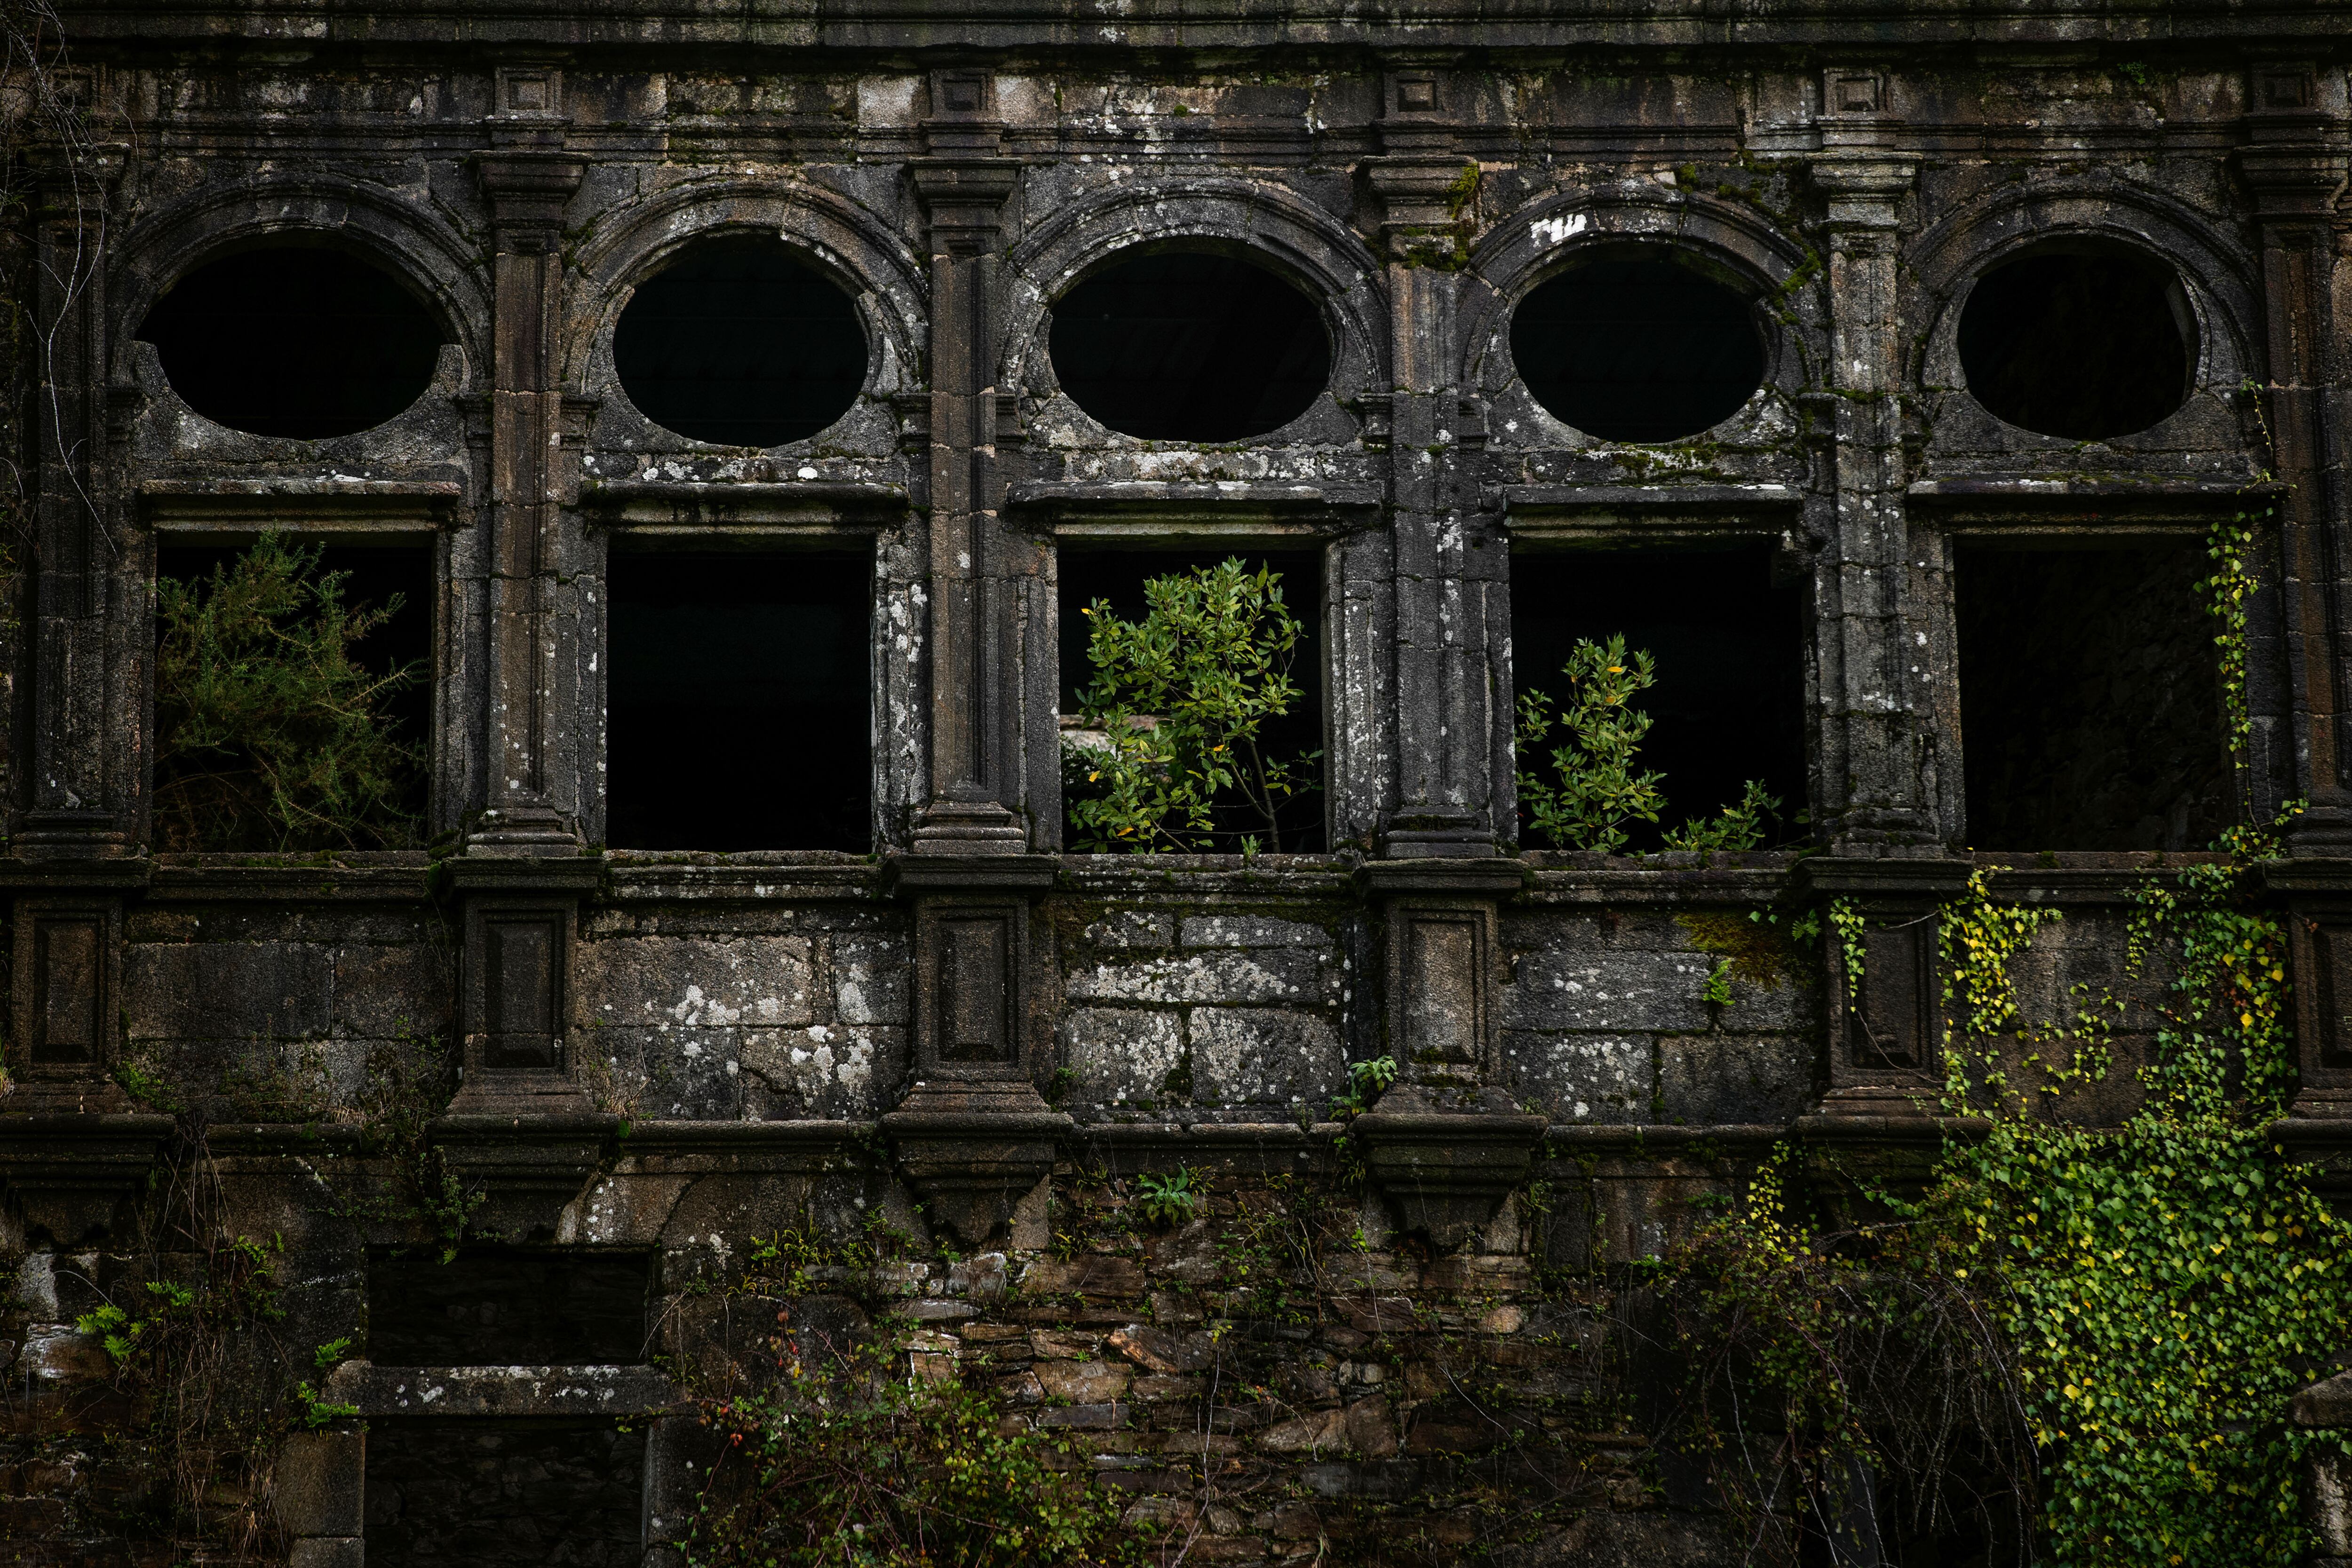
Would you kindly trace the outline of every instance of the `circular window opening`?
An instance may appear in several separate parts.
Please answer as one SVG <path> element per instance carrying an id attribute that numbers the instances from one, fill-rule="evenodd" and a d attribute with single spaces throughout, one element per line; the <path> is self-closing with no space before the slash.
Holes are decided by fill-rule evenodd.
<path id="1" fill-rule="evenodd" d="M 1763 382 L 1764 348 L 1748 298 L 1692 267 L 1661 254 L 1603 254 L 1538 286 L 1518 307 L 1512 320 L 1511 349 L 1520 377 L 1538 403 L 1565 423 L 1606 442 L 1661 443 L 1699 434 L 1737 413 Z"/>
<path id="2" fill-rule="evenodd" d="M 1330 373 L 1330 342 L 1316 303 L 1297 287 L 1254 262 L 1219 254 L 1168 250 L 1117 260 L 1071 288 L 1054 305 L 1049 350 L 1059 385 L 1087 413 L 1111 429 L 1140 439 L 1223 444 L 1266 434 L 1304 414 L 1325 389 Z"/>
<path id="3" fill-rule="evenodd" d="M 2152 257 L 2117 246 L 2034 252 L 2003 263 L 1984 273 L 1970 290 L 1958 329 L 1958 351 L 1969 391 L 1983 408 L 2007 423 L 2035 433 L 2073 440 L 2099 440 L 2145 430 L 2176 412 L 2187 398 L 2196 359 L 2194 321 L 2175 274 Z"/>
<path id="4" fill-rule="evenodd" d="M 393 275 L 346 252 L 317 247 L 280 246 L 239 252 L 203 265 L 181 277 L 151 308 L 135 336 L 154 345 L 165 377 L 183 402 L 205 417 L 234 429 L 267 436 L 320 439 L 351 434 L 387 422 L 413 404 L 430 384 L 446 335 L 431 311 Z"/>
<path id="5" fill-rule="evenodd" d="M 766 447 L 806 438 L 834 423 L 853 406 L 868 368 L 866 340 L 853 301 L 842 288 L 772 238 L 744 236 L 704 241 L 637 287 L 619 319 L 614 347 L 615 368 L 625 393 L 646 418 L 672 432 L 702 442 Z"/>

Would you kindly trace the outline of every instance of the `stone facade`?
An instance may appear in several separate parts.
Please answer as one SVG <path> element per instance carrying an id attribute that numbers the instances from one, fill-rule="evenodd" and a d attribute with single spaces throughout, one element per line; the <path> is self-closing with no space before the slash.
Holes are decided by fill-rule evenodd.
<path id="1" fill-rule="evenodd" d="M 2352 1082 L 2332 967 L 2352 951 L 2352 762 L 2342 730 L 2352 497 L 2344 471 L 2348 7 L 2336 0 L 2115 6 L 1555 0 L 1534 7 L 921 5 L 128 4 L 61 5 L 84 141 L 24 148 L 29 201 L 7 243 L 47 358 L 11 437 L 33 501 L 4 627 L 9 1021 L 0 1151 L 14 1251 L 0 1536 L 26 1564 L 177 1562 L 154 1453 L 77 1319 L 237 1237 L 271 1239 L 287 1354 L 351 1338 L 329 1393 L 363 1415 L 287 1437 L 267 1474 L 220 1479 L 211 1528 L 299 1568 L 490 1558 L 451 1516 L 604 1519 L 615 1474 L 645 1501 L 568 1560 L 676 1562 L 702 1450 L 683 1384 L 651 1364 L 401 1368 L 369 1357 L 371 1260 L 441 1245 L 650 1259 L 649 1342 L 680 1377 L 698 1354 L 697 1299 L 761 1237 L 888 1216 L 915 1255 L 825 1281 L 844 1321 L 911 1311 L 917 1373 L 984 1377 L 1200 1560 L 1738 1563 L 1724 1517 L 1648 1446 L 1618 1266 L 1665 1248 L 1776 1141 L 1899 1155 L 1934 1147 L 1941 995 L 1926 913 L 1990 864 L 1999 894 L 2064 909 L 2027 983 L 2038 998 L 2116 977 L 2136 880 L 2184 847 L 1970 843 L 1956 602 L 1971 549 L 2200 548 L 2217 522 L 2257 513 L 2240 816 L 2308 800 L 2269 883 L 2295 920 L 2303 1093 L 2286 1134 L 2328 1147 Z M 152 852 L 153 582 L 160 550 L 263 531 L 422 551 L 432 559 L 429 851 L 299 857 Z M 1570 550 L 1754 549 L 1802 601 L 1803 847 L 1612 857 L 1523 845 L 1513 763 L 1513 562 Z M 1134 546 L 1319 555 L 1325 784 L 1318 853 L 1129 857 L 1064 852 L 1056 559 Z M 606 848 L 607 591 L 639 550 L 728 546 L 870 559 L 872 852 L 656 851 Z M 138 325 L 191 266 L 293 237 L 337 246 L 399 277 L 446 329 L 428 389 L 388 423 L 319 441 L 242 433 L 190 408 Z M 1276 432 L 1213 445 L 1135 438 L 1098 423 L 1057 380 L 1052 304 L 1123 247 L 1178 245 L 1254 257 L 1316 301 L 1330 344 L 1328 389 Z M 698 443 L 657 425 L 621 389 L 613 338 L 632 290 L 701 240 L 772 235 L 856 302 L 868 367 L 849 410 L 817 434 L 763 450 Z M 1666 251 L 1756 301 L 1766 371 L 1738 412 L 1687 441 L 1612 444 L 1563 423 L 1528 390 L 1510 347 L 1518 302 L 1588 256 Z M 2087 442 L 2006 423 L 1969 394 L 1959 322 L 1972 284 L 2010 258 L 2108 248 L 2171 268 L 2193 361 L 2176 411 L 2147 430 Z M 1358 1245 L 1302 1272 L 1290 1316 L 1257 1312 L 1218 1235 L 1309 1200 Z M 1738 936 L 1840 898 L 1876 918 L 1857 987 L 1837 952 Z M 404 1144 L 384 1129 L 386 1075 L 437 1043 L 462 1074 Z M 1189 1227 L 1120 1224 L 1136 1176 L 1188 1170 L 1212 1196 Z M 2132 1103 L 2133 1025 L 2110 1076 L 2054 1113 L 2110 1121 Z M 1351 1065 L 1385 1058 L 1397 1081 L 1344 1129 Z M 755 809 L 776 780 L 711 770 L 695 790 Z M 417 1196 L 421 1170 L 472 1204 L 460 1239 Z M 1512 1497 L 1551 1511 L 1533 1541 L 1503 1529 Z M 1498 1421 L 1538 1435 L 1493 1459 Z"/>

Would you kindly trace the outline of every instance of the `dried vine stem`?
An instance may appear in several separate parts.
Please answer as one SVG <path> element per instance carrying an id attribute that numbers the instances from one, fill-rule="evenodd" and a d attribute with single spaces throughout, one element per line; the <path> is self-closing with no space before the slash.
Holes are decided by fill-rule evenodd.
<path id="1" fill-rule="evenodd" d="M 108 204 L 100 171 L 105 158 L 89 123 L 96 78 L 69 65 L 64 26 L 49 0 L 0 0 L 0 308 L 5 308 L 5 333 L 0 333 L 0 385 L 9 394 L 0 408 L 0 514 L 5 514 L 6 555 L 30 557 L 37 548 L 32 520 L 39 486 L 38 448 L 46 442 L 110 553 L 116 543 L 75 471 L 83 454 L 68 423 L 58 379 L 39 372 L 55 357 L 59 331 L 72 319 L 96 281 L 108 238 Z M 45 245 L 39 234 L 40 208 L 55 205 L 70 209 L 72 222 L 56 225 L 62 246 Z"/>

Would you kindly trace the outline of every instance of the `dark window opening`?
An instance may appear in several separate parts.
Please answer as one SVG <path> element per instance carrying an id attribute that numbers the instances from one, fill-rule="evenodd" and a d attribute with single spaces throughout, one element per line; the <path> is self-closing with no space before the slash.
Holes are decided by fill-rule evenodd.
<path id="1" fill-rule="evenodd" d="M 611 560 L 607 747 L 607 840 L 616 848 L 721 851 L 798 849 L 866 852 L 871 846 L 871 562 L 863 557 L 804 554 L 616 553 Z"/>
<path id="2" fill-rule="evenodd" d="M 1076 725 L 1081 692 L 1096 679 L 1089 653 L 1093 622 L 1084 612 L 1098 601 L 1107 601 L 1112 613 L 1125 622 L 1140 622 L 1149 612 L 1144 584 L 1151 579 L 1240 559 L 1253 574 L 1263 567 L 1277 574 L 1285 606 L 1299 625 L 1289 663 L 1289 677 L 1301 693 L 1287 713 L 1263 721 L 1257 743 L 1265 758 L 1290 760 L 1326 750 L 1322 566 L 1319 553 L 1236 550 L 1074 552 L 1065 549 L 1058 560 L 1059 705 L 1066 734 L 1084 737 Z M 1319 787 L 1299 791 L 1276 807 L 1273 824 L 1240 802 L 1217 806 L 1211 838 L 1213 853 L 1242 853 L 1248 837 L 1268 852 L 1318 853 L 1325 846 L 1326 794 L 1319 785 L 1328 767 L 1328 755 L 1300 770 Z M 1066 799 L 1080 799 L 1089 787 L 1084 768 L 1066 759 L 1064 770 Z"/>
<path id="3" fill-rule="evenodd" d="M 1514 362 L 1531 396 L 1548 412 L 1579 431 L 1608 442 L 1660 443 L 1696 435 L 1734 415 L 1758 389 L 1765 374 L 1764 347 L 1750 300 L 1727 285 L 1666 256 L 1607 253 L 1543 283 L 1527 297 L 1513 316 L 1511 337 Z"/>
<path id="4" fill-rule="evenodd" d="M 683 436 L 709 443 L 767 447 L 807 438 L 834 423 L 851 408 L 865 382 L 867 344 L 855 305 L 843 289 L 773 239 L 744 236 L 704 241 L 635 289 L 618 321 L 614 345 L 616 374 L 627 397 L 647 419 Z"/>
<path id="5" fill-rule="evenodd" d="M 1330 374 L 1330 342 L 1317 305 L 1299 288 L 1255 263 L 1217 254 L 1170 250 L 1116 261 L 1072 287 L 1054 306 L 1049 348 L 1055 373 L 1063 390 L 1089 415 L 1112 429 L 1140 439 L 1225 444 L 1266 434 L 1301 416 L 1323 392 Z"/>
<path id="6" fill-rule="evenodd" d="M 2205 562 L 2196 548 L 2011 550 L 1964 547 L 1957 556 L 1955 586 L 1969 842 L 1987 850 L 2190 850 L 2205 848 L 2232 819 L 2231 765 L 2221 716 L 2212 621 L 2193 587 Z"/>
<path id="7" fill-rule="evenodd" d="M 392 1419 L 372 1420 L 366 1441 L 364 1556 L 371 1568 L 636 1568 L 643 1557 L 646 1435 L 604 1422 Z"/>
<path id="8" fill-rule="evenodd" d="M 345 252 L 321 248 L 280 246 L 245 251 L 201 266 L 180 278 L 150 309 L 136 336 L 155 345 L 164 374 L 179 397 L 199 414 L 230 428 L 267 436 L 320 439 L 354 434 L 390 421 L 415 402 L 431 382 L 445 334 L 427 308 L 392 275 Z"/>
<path id="9" fill-rule="evenodd" d="M 318 548 L 318 568 L 310 580 L 340 576 L 339 601 L 345 612 L 392 610 L 388 618 L 349 646 L 350 657 L 371 677 L 410 670 L 412 678 L 383 689 L 374 701 L 386 737 L 415 754 L 395 772 L 392 797 L 370 803 L 334 790 L 348 777 L 280 779 L 298 814 L 319 811 L 314 835 L 296 831 L 293 847 L 405 848 L 427 805 L 434 665 L 435 575 L 432 550 L 420 545 L 307 545 L 298 538 L 287 541 L 297 551 Z M 308 689 L 305 682 L 262 679 L 249 685 L 218 681 L 185 691 L 165 688 L 170 668 L 158 671 L 158 743 L 152 800 L 157 847 L 166 851 L 281 850 L 289 825 L 268 806 L 272 793 L 260 775 L 278 766 L 312 760 L 274 754 L 300 741 L 306 722 L 301 713 L 276 703 Z M 234 572 L 252 546 L 165 545 L 157 549 L 157 577 L 194 586 L 209 600 L 215 572 Z M 196 723 L 228 743 L 192 751 L 174 745 L 173 723 Z M 315 624 L 318 609 L 312 601 L 290 609 L 291 620 Z M 254 624 L 242 628 L 264 652 L 273 644 Z M 266 740 L 275 748 L 268 758 L 254 756 L 254 746 Z M 250 743 L 240 750 L 235 740 L 241 732 Z M 307 672 L 307 662 L 298 655 L 292 666 Z"/>
<path id="10" fill-rule="evenodd" d="M 1580 639 L 1601 644 L 1622 632 L 1628 653 L 1645 649 L 1654 659 L 1655 684 L 1630 701 L 1654 722 L 1638 752 L 1637 770 L 1659 772 L 1664 805 L 1658 823 L 1627 823 L 1628 852 L 1649 852 L 1664 848 L 1663 833 L 1687 821 L 1712 819 L 1742 799 L 1747 780 L 1758 779 L 1780 804 L 1759 848 L 1800 840 L 1807 804 L 1803 686 L 1804 643 L 1801 592 L 1795 584 L 1777 582 L 1769 549 L 1762 546 L 1716 550 L 1514 552 L 1511 569 L 1513 677 L 1517 693 L 1543 692 L 1558 712 L 1570 698 L 1562 670 Z M 1518 766 L 1551 777 L 1550 751 L 1563 733 L 1556 727 L 1550 739 Z M 1529 836 L 1528 847 L 1554 847 Z"/>
<path id="11" fill-rule="evenodd" d="M 2196 359 L 2196 329 L 2187 302 L 2171 270 L 2153 258 L 2116 247 L 2091 251 L 2038 252 L 1999 265 L 1978 280 L 1968 297 L 1958 330 L 1958 351 L 1969 392 L 1983 408 L 2006 423 L 2037 433 L 2074 440 L 2102 440 L 2150 428 L 2178 410 L 2187 398 Z"/>
<path id="12" fill-rule="evenodd" d="M 381 1365 L 631 1364 L 645 1362 L 651 1257 L 644 1253 L 545 1253 L 466 1250 L 445 1264 L 437 1252 L 376 1256 L 370 1259 L 368 1356 Z"/>

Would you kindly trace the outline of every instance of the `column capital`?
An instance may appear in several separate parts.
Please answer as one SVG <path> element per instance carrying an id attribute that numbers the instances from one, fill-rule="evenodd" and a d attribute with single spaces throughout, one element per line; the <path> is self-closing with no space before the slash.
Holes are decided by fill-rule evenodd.
<path id="1" fill-rule="evenodd" d="M 1849 235 L 1892 232 L 1897 225 L 1899 201 L 1912 191 L 1920 162 L 1915 156 L 1874 150 L 1843 149 L 1825 152 L 1810 162 L 1812 183 L 1827 198 L 1827 224 L 1841 240 Z"/>
<path id="2" fill-rule="evenodd" d="M 537 254 L 553 250 L 560 236 L 565 207 L 581 184 L 588 161 L 584 155 L 562 149 L 561 127 L 553 131 L 558 144 L 505 145 L 475 155 L 475 167 L 488 204 L 498 250 L 514 254 Z M 534 135 L 545 128 L 533 126 Z"/>

